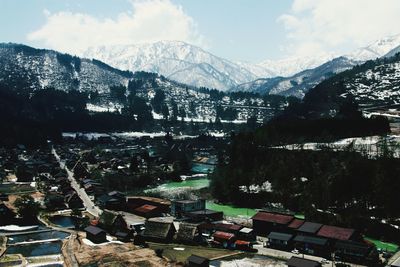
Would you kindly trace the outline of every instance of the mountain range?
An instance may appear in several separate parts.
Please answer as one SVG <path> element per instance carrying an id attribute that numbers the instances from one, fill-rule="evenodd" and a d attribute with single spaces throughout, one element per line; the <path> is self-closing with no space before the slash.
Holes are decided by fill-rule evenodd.
<path id="1" fill-rule="evenodd" d="M 116 68 L 123 70 L 156 72 L 172 80 L 198 87 L 214 88 L 223 91 L 253 91 L 265 94 L 272 94 L 293 95 L 301 98 L 306 91 L 328 77 L 366 61 L 384 56 L 400 45 L 400 35 L 395 35 L 376 41 L 365 47 L 358 49 L 347 55 L 325 54 L 308 57 L 298 57 L 279 60 L 266 60 L 257 64 L 245 62 L 234 62 L 214 55 L 200 48 L 184 42 L 176 41 L 162 41 L 153 43 L 126 45 L 90 47 L 82 55 L 83 57 L 99 59 Z"/>

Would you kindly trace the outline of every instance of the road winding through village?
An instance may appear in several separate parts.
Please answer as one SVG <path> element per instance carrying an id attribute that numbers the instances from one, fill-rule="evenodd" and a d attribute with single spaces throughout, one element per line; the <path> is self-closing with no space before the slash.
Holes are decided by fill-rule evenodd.
<path id="1" fill-rule="evenodd" d="M 98 217 L 102 214 L 102 210 L 98 207 L 95 204 L 89 197 L 83 187 L 82 189 L 79 184 L 76 180 L 71 170 L 69 170 L 65 163 L 60 157 L 57 153 L 53 146 L 52 150 L 52 153 L 55 157 L 56 159 L 59 163 L 61 168 L 64 169 L 67 173 L 68 179 L 71 183 L 71 187 L 76 191 L 78 196 L 80 197 L 87 212 L 88 212 L 93 215 L 93 216 Z"/>

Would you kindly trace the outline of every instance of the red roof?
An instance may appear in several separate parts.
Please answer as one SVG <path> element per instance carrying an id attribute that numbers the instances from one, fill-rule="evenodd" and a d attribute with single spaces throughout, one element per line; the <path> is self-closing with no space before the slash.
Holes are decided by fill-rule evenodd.
<path id="1" fill-rule="evenodd" d="M 221 230 L 239 231 L 239 230 L 243 228 L 243 226 L 234 224 L 218 223 L 215 228 Z"/>
<path id="2" fill-rule="evenodd" d="M 236 245 L 241 246 L 249 246 L 250 244 L 250 242 L 241 240 L 236 240 L 235 243 Z"/>
<path id="3" fill-rule="evenodd" d="M 144 204 L 146 205 L 143 205 L 135 209 L 136 212 L 145 213 L 153 211 L 155 209 L 157 209 L 157 207 L 152 205 Z"/>
<path id="4" fill-rule="evenodd" d="M 304 222 L 304 220 L 294 219 L 288 226 L 288 228 L 296 229 L 300 227 Z"/>
<path id="5" fill-rule="evenodd" d="M 287 215 L 274 213 L 264 212 L 259 212 L 251 218 L 254 220 L 269 222 L 280 224 L 284 224 L 285 225 L 289 223 L 293 220 L 293 216 L 291 215 Z"/>
<path id="6" fill-rule="evenodd" d="M 225 240 L 229 240 L 235 237 L 235 235 L 231 233 L 228 233 L 220 231 L 216 231 L 213 235 L 214 238 Z"/>
<path id="7" fill-rule="evenodd" d="M 317 234 L 319 236 L 333 239 L 342 240 L 349 240 L 354 233 L 356 231 L 353 229 L 338 227 L 334 226 L 325 225 L 321 227 L 321 228 Z"/>

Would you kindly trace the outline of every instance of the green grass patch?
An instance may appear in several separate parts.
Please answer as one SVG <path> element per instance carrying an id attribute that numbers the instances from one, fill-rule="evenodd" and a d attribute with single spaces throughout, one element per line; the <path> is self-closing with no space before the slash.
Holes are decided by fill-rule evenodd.
<path id="1" fill-rule="evenodd" d="M 0 184 L 0 193 L 7 194 L 7 195 L 12 194 L 19 194 L 23 193 L 36 192 L 37 190 L 33 187 L 27 184 Z"/>
<path id="2" fill-rule="evenodd" d="M 256 214 L 257 212 L 255 209 L 234 207 L 234 206 L 229 205 L 225 205 L 219 204 L 209 201 L 207 201 L 206 206 L 206 208 L 211 210 L 224 212 L 224 215 L 230 217 L 241 217 L 250 218 Z"/>
<path id="3" fill-rule="evenodd" d="M 295 214 L 295 216 L 294 214 L 295 218 L 303 220 L 305 219 L 305 215 L 303 214 Z"/>
<path id="4" fill-rule="evenodd" d="M 398 251 L 399 247 L 399 246 L 393 243 L 385 242 L 371 238 L 367 237 L 364 237 L 364 239 L 368 241 L 373 243 L 377 248 L 383 251 L 386 251 L 394 253 Z"/>
<path id="5" fill-rule="evenodd" d="M 204 257 L 210 259 L 233 255 L 239 253 L 236 251 L 232 251 L 224 249 L 213 248 L 197 246 L 190 246 L 179 244 L 168 244 L 152 243 L 148 243 L 150 248 L 154 250 L 159 249 L 163 249 L 163 256 L 171 260 L 178 262 L 184 262 L 193 254 Z M 184 250 L 174 250 L 174 248 L 184 248 Z"/>

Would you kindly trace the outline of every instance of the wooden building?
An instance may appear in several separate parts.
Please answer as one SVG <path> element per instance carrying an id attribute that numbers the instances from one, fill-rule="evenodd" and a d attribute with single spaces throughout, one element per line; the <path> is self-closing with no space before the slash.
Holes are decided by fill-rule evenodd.
<path id="1" fill-rule="evenodd" d="M 300 251 L 306 254 L 314 255 L 324 257 L 329 257 L 330 255 L 330 250 L 329 246 L 328 239 L 324 238 L 314 237 L 306 235 L 298 235 L 293 239 L 294 243 L 294 247 Z"/>
<path id="2" fill-rule="evenodd" d="M 98 227 L 90 225 L 83 230 L 86 232 L 86 238 L 92 242 L 95 243 L 102 243 L 107 241 L 106 236 L 106 232 L 102 229 Z"/>
<path id="3" fill-rule="evenodd" d="M 271 232 L 274 231 L 284 231 L 294 218 L 292 215 L 283 214 L 275 213 L 261 211 L 252 217 L 253 224 L 253 228 L 255 232 L 257 235 L 266 236 Z"/>
<path id="4" fill-rule="evenodd" d="M 284 250 L 288 251 L 292 249 L 292 243 L 293 235 L 291 234 L 276 232 L 272 232 L 267 236 L 268 240 L 267 245 L 268 247 L 277 249 Z"/>
<path id="5" fill-rule="evenodd" d="M 145 241 L 151 241 L 168 243 L 168 242 L 172 241 L 173 238 L 176 232 L 176 229 L 173 223 L 173 221 L 165 218 L 151 218 L 145 222 L 145 229 L 142 234 L 142 238 L 143 237 Z"/>

